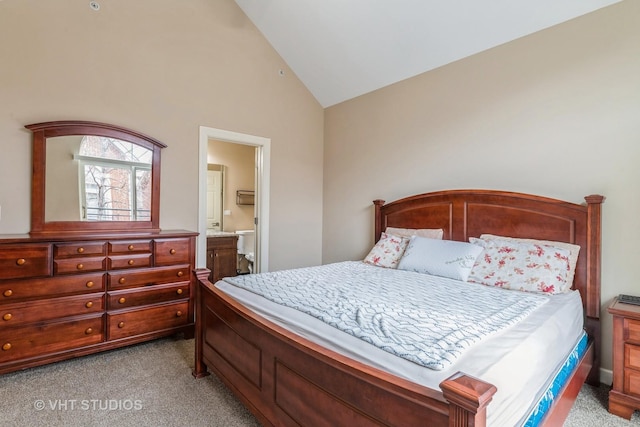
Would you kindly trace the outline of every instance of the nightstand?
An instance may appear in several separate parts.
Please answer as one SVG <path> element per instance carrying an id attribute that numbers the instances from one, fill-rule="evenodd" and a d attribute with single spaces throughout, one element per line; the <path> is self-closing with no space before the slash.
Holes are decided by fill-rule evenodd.
<path id="1" fill-rule="evenodd" d="M 624 418 L 630 419 L 635 409 L 640 409 L 640 306 L 621 303 L 616 298 L 608 310 L 613 316 L 613 387 L 609 394 L 609 412 Z"/>

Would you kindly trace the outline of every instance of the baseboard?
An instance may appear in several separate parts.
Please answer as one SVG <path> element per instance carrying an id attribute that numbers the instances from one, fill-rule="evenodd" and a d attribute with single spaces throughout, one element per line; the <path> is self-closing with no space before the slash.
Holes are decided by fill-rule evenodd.
<path id="1" fill-rule="evenodd" d="M 601 368 L 600 367 L 599 379 L 600 377 L 600 382 L 607 385 L 612 385 L 613 379 L 613 374 L 612 370 Z"/>

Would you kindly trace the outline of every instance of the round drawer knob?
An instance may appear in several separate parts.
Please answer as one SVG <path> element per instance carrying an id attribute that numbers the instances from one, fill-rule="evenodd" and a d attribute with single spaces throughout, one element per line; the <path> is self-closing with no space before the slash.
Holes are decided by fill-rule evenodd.
<path id="1" fill-rule="evenodd" d="M 177 289 L 176 293 L 179 295 L 181 295 L 183 292 L 183 290 L 181 289 Z"/>
<path id="2" fill-rule="evenodd" d="M 90 301 L 86 303 L 85 306 L 87 308 L 91 308 L 93 306 L 93 302 Z"/>
<path id="3" fill-rule="evenodd" d="M 12 347 L 11 343 L 5 343 L 4 345 L 3 343 L 2 350 L 7 351 L 11 349 Z"/>
<path id="4" fill-rule="evenodd" d="M 81 263 L 77 265 L 77 269 L 80 270 L 84 269 L 84 265 Z"/>
<path id="5" fill-rule="evenodd" d="M 128 246 L 128 250 L 132 251 L 133 249 L 134 251 L 134 245 L 131 244 Z"/>
<path id="6" fill-rule="evenodd" d="M 10 297 L 13 293 L 14 292 L 10 289 L 3 291 L 3 295 L 6 297 Z"/>
<path id="7" fill-rule="evenodd" d="M 7 313 L 3 315 L 3 320 L 7 321 L 11 319 L 12 318 L 12 314 L 11 313 Z"/>
<path id="8" fill-rule="evenodd" d="M 182 314 L 182 310 L 181 312 L 180 310 L 176 312 L 176 317 L 181 317 L 183 313 Z"/>
<path id="9" fill-rule="evenodd" d="M 86 287 L 90 288 L 94 286 L 94 282 L 93 281 L 89 281 L 86 283 Z"/>
<path id="10" fill-rule="evenodd" d="M 88 328 L 85 330 L 85 334 L 88 335 L 92 333 L 93 331 L 93 329 L 92 328 Z"/>
<path id="11" fill-rule="evenodd" d="M 119 298 L 118 302 L 121 304 L 123 304 L 127 301 L 126 300 L 124 297 L 120 297 L 122 298 Z"/>
<path id="12" fill-rule="evenodd" d="M 124 284 L 125 282 L 125 278 L 123 277 L 118 280 L 118 281 L 120 284 Z"/>
<path id="13" fill-rule="evenodd" d="M 118 324 L 118 328 L 123 328 L 125 326 L 124 322 L 119 322 Z"/>
<path id="14" fill-rule="evenodd" d="M 132 259 L 128 261 L 129 266 L 130 265 L 133 265 L 135 261 Z"/>
<path id="15" fill-rule="evenodd" d="M 21 258 L 16 261 L 17 266 L 18 265 L 21 266 L 25 264 L 26 262 L 27 261 L 23 258 Z"/>
<path id="16" fill-rule="evenodd" d="M 174 255 L 176 252 L 176 250 L 174 249 L 172 249 L 168 252 L 172 255 Z"/>
<path id="17" fill-rule="evenodd" d="M 83 247 L 79 247 L 77 250 L 78 253 L 84 253 L 85 249 Z"/>
<path id="18" fill-rule="evenodd" d="M 179 271 L 177 274 L 178 277 L 182 277 L 184 274 L 184 272 L 183 271 Z"/>

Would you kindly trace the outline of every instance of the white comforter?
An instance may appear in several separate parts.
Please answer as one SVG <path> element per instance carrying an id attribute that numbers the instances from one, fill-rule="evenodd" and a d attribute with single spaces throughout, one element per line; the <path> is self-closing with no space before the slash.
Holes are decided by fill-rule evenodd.
<path id="1" fill-rule="evenodd" d="M 347 261 L 315 267 L 286 270 L 262 274 L 237 276 L 224 279 L 229 283 L 262 296 L 273 302 L 299 310 L 390 353 L 431 369 L 440 370 L 450 366 L 457 358 L 473 345 L 516 323 L 547 302 L 548 298 L 542 295 L 505 292 L 500 289 L 471 283 L 450 283 L 439 280 L 435 276 L 378 267 L 361 262 Z"/>
<path id="2" fill-rule="evenodd" d="M 398 357 L 351 335 L 346 334 L 314 317 L 289 307 L 281 305 L 225 281 L 220 281 L 215 285 L 259 314 L 279 325 L 311 340 L 347 356 L 430 388 L 439 389 L 439 383 L 456 372 L 461 371 L 495 385 L 498 389 L 487 412 L 488 426 L 515 426 L 521 424 L 532 406 L 538 399 L 548 381 L 562 363 L 582 334 L 583 320 L 581 300 L 578 291 L 566 294 L 546 296 L 547 302 L 517 323 L 502 330 L 479 342 L 469 351 L 463 353 L 454 363 L 442 370 L 435 371 Z M 445 278 L 435 278 L 425 275 L 425 281 L 437 280 L 452 290 L 469 284 Z M 499 290 L 506 295 L 520 295 L 527 298 L 530 294 L 510 290 Z M 419 273 L 394 271 L 398 274 L 414 275 Z"/>

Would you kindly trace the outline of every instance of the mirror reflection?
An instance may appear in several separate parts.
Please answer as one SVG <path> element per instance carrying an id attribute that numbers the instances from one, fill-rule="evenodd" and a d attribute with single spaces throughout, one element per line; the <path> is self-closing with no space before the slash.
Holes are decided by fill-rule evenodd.
<path id="1" fill-rule="evenodd" d="M 110 137 L 90 135 L 68 135 L 47 138 L 45 185 L 46 190 L 45 209 L 45 221 L 151 221 L 152 180 L 152 169 L 153 151 L 137 144 Z"/>

